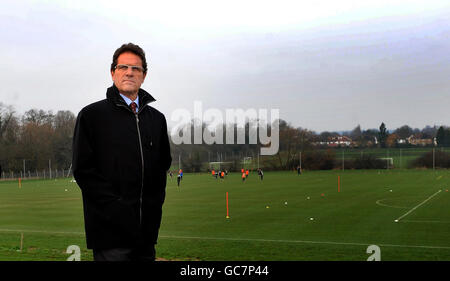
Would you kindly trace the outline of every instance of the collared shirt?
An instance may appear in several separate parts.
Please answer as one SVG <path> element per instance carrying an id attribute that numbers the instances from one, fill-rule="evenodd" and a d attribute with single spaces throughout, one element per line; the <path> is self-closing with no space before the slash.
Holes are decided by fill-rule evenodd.
<path id="1" fill-rule="evenodd" d="M 130 105 L 133 101 L 127 97 L 124 95 L 123 94 L 119 93 L 124 100 L 127 104 L 129 107 Z M 139 109 L 139 97 L 138 95 L 135 101 L 134 99 L 134 103 L 135 102 L 137 106 L 136 107 L 136 111 L 140 110 Z"/>

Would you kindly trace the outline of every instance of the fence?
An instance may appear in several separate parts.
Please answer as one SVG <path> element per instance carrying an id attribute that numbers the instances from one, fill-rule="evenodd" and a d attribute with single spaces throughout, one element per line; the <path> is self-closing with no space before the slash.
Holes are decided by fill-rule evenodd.
<path id="1" fill-rule="evenodd" d="M 1 177 L 0 180 L 16 180 L 20 178 L 23 179 L 51 179 L 67 177 L 73 177 L 71 169 L 67 170 L 61 169 L 48 170 L 47 168 L 47 170 L 43 170 L 27 171 L 25 173 L 22 171 L 18 172 L 8 171 L 2 171 Z"/>
<path id="2" fill-rule="evenodd" d="M 450 153 L 450 148 L 446 147 L 419 147 L 415 148 L 371 148 L 363 149 L 355 148 L 351 148 L 335 149 L 336 159 L 354 159 L 361 158 L 366 155 L 370 155 L 378 159 L 382 159 L 386 161 L 392 163 L 387 167 L 394 168 L 401 168 L 399 169 L 411 168 L 411 163 L 418 158 L 428 153 L 434 153 L 443 152 Z M 437 157 L 434 161 L 433 166 L 440 166 L 438 162 L 439 160 Z"/>
<path id="3" fill-rule="evenodd" d="M 186 172 L 205 172 L 212 168 L 221 168 L 230 171 L 238 171 L 242 168 L 255 170 L 259 168 L 266 170 L 273 170 L 290 169 L 300 166 L 306 169 L 310 169 L 305 161 L 314 152 L 321 152 L 332 151 L 334 155 L 332 159 L 334 163 L 332 168 L 337 169 L 342 169 L 351 168 L 347 163 L 352 160 L 361 159 L 368 155 L 385 162 L 384 168 L 393 169 L 403 169 L 412 168 L 411 163 L 426 154 L 433 153 L 432 165 L 428 167 L 442 167 L 442 158 L 437 157 L 438 152 L 450 153 L 450 147 L 414 147 L 412 148 L 331 148 L 327 149 L 323 148 L 309 151 L 305 151 L 301 154 L 298 152 L 290 153 L 288 158 L 287 151 L 281 151 L 276 155 L 266 156 L 250 153 L 251 157 L 247 154 L 234 153 L 236 154 L 217 153 L 217 159 L 212 157 L 208 152 L 203 152 L 198 159 L 191 158 L 189 154 L 185 155 L 178 154 L 173 156 L 171 171 L 176 172 L 181 168 Z M 0 180 L 11 180 L 20 178 L 25 179 L 47 179 L 67 177 L 73 177 L 71 169 L 47 169 L 22 172 L 3 171 Z M 317 162 L 322 160 L 318 158 L 316 153 L 310 161 Z M 288 159 L 288 166 L 286 163 L 286 159 Z M 193 168 L 196 165 L 197 169 Z"/>

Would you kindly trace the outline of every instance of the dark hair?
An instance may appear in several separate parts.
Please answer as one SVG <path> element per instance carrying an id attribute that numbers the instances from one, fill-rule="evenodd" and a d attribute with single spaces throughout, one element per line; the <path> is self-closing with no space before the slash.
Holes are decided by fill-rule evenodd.
<path id="1" fill-rule="evenodd" d="M 131 52 L 140 57 L 142 61 L 142 66 L 144 70 L 143 73 L 147 73 L 147 64 L 146 60 L 145 53 L 141 47 L 132 43 L 127 43 L 129 44 L 124 44 L 114 52 L 113 59 L 111 66 L 111 71 L 114 71 L 117 64 L 118 57 L 123 53 L 127 52 Z"/>

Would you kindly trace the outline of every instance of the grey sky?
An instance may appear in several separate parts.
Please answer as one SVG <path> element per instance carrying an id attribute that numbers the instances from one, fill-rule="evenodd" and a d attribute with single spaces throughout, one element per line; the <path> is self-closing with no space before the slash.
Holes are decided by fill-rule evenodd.
<path id="1" fill-rule="evenodd" d="M 429 125 L 450 125 L 450 4 L 445 1 L 180 1 L 90 1 L 2 1 L 0 12 L 0 57 L 2 64 L 0 102 L 14 106 L 20 114 L 31 108 L 50 110 L 72 110 L 76 115 L 83 106 L 104 98 L 106 88 L 112 84 L 109 68 L 114 50 L 124 43 L 131 42 L 138 44 L 147 52 L 150 69 L 143 87 L 158 100 L 152 105 L 165 113 L 170 125 L 171 113 L 178 108 L 185 108 L 192 112 L 194 100 L 203 101 L 203 109 L 216 108 L 223 110 L 227 108 L 279 108 L 280 116 L 294 125 L 317 131 L 350 130 L 360 124 L 363 129 L 376 128 L 384 121 L 390 130 L 405 124 L 420 128 Z"/>

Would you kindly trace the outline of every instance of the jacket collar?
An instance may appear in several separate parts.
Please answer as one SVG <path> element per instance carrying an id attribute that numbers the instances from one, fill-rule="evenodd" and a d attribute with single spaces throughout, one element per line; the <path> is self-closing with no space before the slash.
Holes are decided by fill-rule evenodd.
<path id="1" fill-rule="evenodd" d="M 122 97 L 120 96 L 119 91 L 115 85 L 113 84 L 112 86 L 108 88 L 106 93 L 107 99 L 115 104 L 119 104 L 122 103 L 126 104 Z M 155 99 L 146 91 L 140 88 L 138 93 L 140 106 L 141 107 L 147 104 L 155 101 Z"/>

